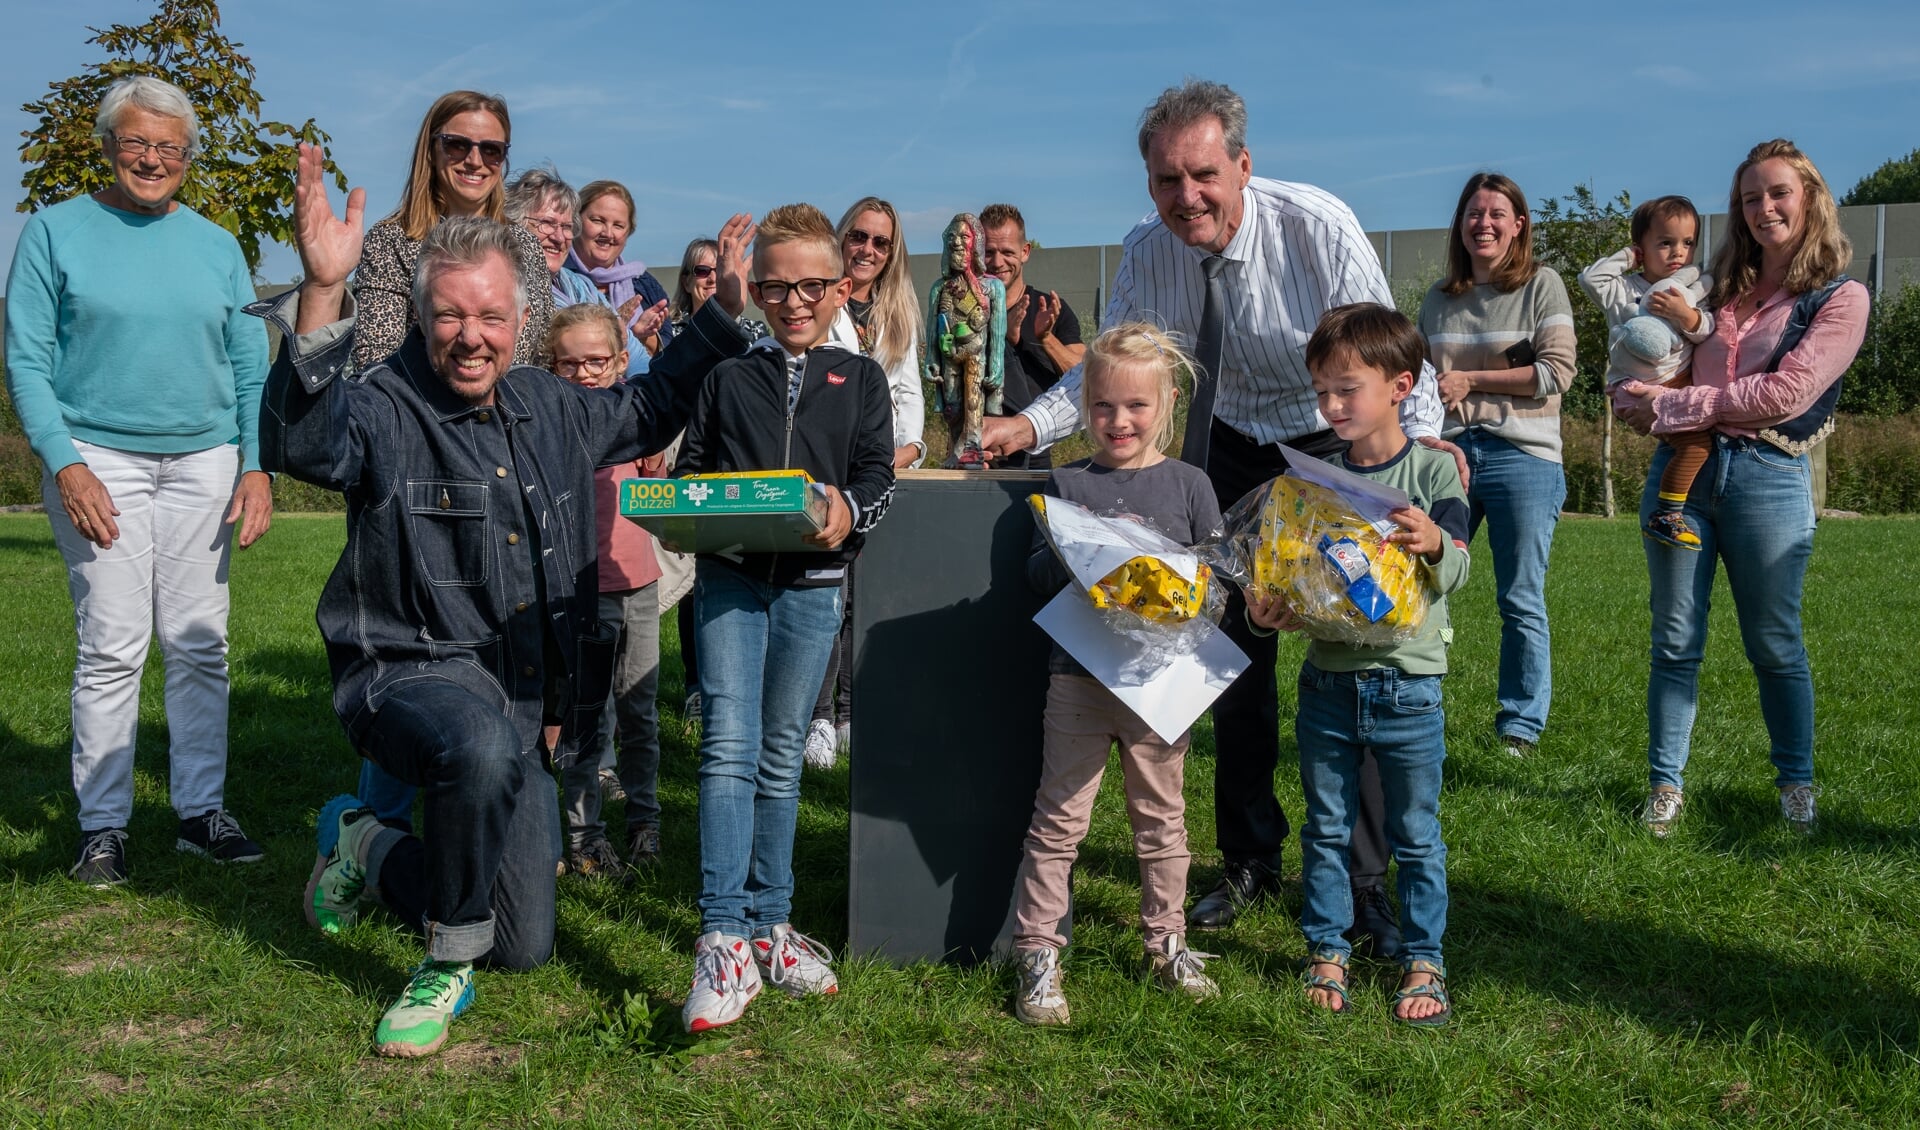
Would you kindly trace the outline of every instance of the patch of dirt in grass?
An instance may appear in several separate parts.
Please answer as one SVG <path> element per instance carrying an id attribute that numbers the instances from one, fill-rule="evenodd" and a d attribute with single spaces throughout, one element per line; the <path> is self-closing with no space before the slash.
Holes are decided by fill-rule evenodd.
<path id="1" fill-rule="evenodd" d="M 79 1077 L 81 1093 L 92 1092 L 108 1095 L 120 1095 L 144 1089 L 144 1077 L 139 1076 L 127 1077 L 101 1072 L 91 1072 Z"/>
<path id="2" fill-rule="evenodd" d="M 178 958 L 178 940 L 188 935 L 188 924 L 175 920 L 141 920 L 135 907 L 117 902 L 78 908 L 43 924 L 41 929 L 51 935 L 56 944 L 73 955 L 70 959 L 54 966 L 68 976 L 83 976 L 99 970 L 131 965 L 146 965 L 161 957 Z"/>
<path id="3" fill-rule="evenodd" d="M 204 1018 L 155 1017 L 141 1020 L 128 1020 L 122 1024 L 104 1029 L 92 1040 L 82 1045 L 90 1054 L 109 1046 L 118 1048 L 136 1044 L 154 1044 L 165 1047 L 183 1047 L 214 1042 L 216 1037 L 209 1035 L 212 1025 Z"/>
<path id="4" fill-rule="evenodd" d="M 1737 1111 L 1749 1117 L 1754 1116 L 1757 1112 L 1757 1107 L 1751 1095 L 1751 1087 L 1746 1081 L 1739 1081 L 1732 1084 L 1720 1098 L 1719 1107 L 1722 1112 Z"/>
<path id="5" fill-rule="evenodd" d="M 481 1041 L 465 1041 L 446 1045 L 434 1059 L 442 1070 L 464 1073 L 491 1072 L 513 1067 L 519 1064 L 524 1057 L 524 1050 L 517 1046 L 500 1047 Z"/>

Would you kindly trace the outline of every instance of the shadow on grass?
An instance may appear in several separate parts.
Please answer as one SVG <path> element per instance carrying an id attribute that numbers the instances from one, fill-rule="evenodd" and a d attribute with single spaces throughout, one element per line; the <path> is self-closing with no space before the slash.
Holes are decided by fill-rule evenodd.
<path id="1" fill-rule="evenodd" d="M 1912 1062 L 1920 1003 L 1910 987 L 1849 971 L 1844 977 L 1833 966 L 1787 953 L 1602 915 L 1563 902 L 1541 891 L 1455 883 L 1451 888 L 1456 985 L 1468 1001 L 1475 983 L 1511 984 L 1582 1006 L 1597 1006 L 1629 1015 L 1647 1027 L 1738 1046 L 1777 1033 L 1794 1036 L 1837 1064 L 1863 1057 L 1888 1068 Z"/>

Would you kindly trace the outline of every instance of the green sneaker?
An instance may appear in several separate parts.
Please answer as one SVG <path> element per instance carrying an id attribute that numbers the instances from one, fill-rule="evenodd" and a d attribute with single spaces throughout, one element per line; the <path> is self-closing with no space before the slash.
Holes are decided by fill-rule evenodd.
<path id="1" fill-rule="evenodd" d="M 372 839 L 383 827 L 370 808 L 363 807 L 356 796 L 342 795 L 327 802 L 317 818 L 318 855 L 305 892 L 304 913 L 309 924 L 327 933 L 337 933 L 356 924 L 367 878 L 363 864 Z"/>
<path id="2" fill-rule="evenodd" d="M 470 1006 L 474 997 L 472 964 L 464 962 L 443 962 L 430 959 L 413 968 L 411 980 L 399 1000 L 388 1010 L 377 1025 L 375 1034 L 376 1052 L 381 1056 L 408 1058 L 422 1057 L 436 1053 L 445 1043 L 451 1022 Z"/>

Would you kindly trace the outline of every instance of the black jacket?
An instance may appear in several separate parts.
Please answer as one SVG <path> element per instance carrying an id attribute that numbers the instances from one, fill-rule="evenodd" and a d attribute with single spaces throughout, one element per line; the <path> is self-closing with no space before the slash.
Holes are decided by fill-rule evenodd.
<path id="1" fill-rule="evenodd" d="M 335 709 L 357 749 L 393 686 L 425 677 L 449 680 L 494 704 L 513 721 L 525 749 L 534 749 L 547 705 L 584 715 L 602 709 L 611 680 L 615 632 L 598 621 L 594 468 L 662 450 L 686 420 L 699 383 L 721 359 L 747 348 L 735 322 L 711 302 L 652 364 L 648 378 L 607 391 L 586 390 L 533 367 L 515 366 L 503 376 L 488 407 L 462 402 L 433 371 L 417 328 L 394 355 L 353 377 L 351 318 L 301 339 L 293 334 L 299 291 L 247 308 L 279 325 L 285 340 L 265 386 L 261 428 L 262 466 L 346 495 L 346 546 L 320 597 L 316 615 L 333 671 Z"/>
<path id="2" fill-rule="evenodd" d="M 800 396 L 789 414 L 787 355 L 781 346 L 765 339 L 743 355 L 721 362 L 703 385 L 676 464 L 676 474 L 789 469 L 805 470 L 817 481 L 838 486 L 853 511 L 853 531 L 836 551 L 749 554 L 736 558 L 701 555 L 766 583 L 798 587 L 837 585 L 863 541 L 863 534 L 879 522 L 890 501 L 894 484 L 891 397 L 884 370 L 870 359 L 824 342 L 806 354 Z"/>

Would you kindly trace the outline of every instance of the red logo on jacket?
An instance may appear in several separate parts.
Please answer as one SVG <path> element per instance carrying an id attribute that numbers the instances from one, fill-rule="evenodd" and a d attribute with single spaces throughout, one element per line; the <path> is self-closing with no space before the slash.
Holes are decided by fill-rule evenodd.
<path id="1" fill-rule="evenodd" d="M 826 378 L 827 382 L 831 385 L 839 385 L 844 384 L 847 379 L 845 375 L 829 372 Z"/>

